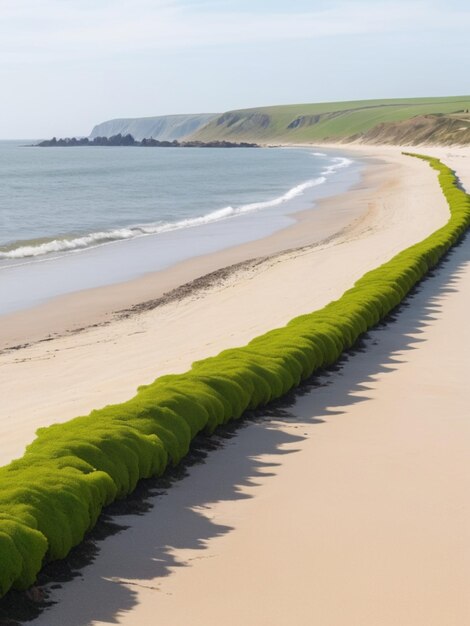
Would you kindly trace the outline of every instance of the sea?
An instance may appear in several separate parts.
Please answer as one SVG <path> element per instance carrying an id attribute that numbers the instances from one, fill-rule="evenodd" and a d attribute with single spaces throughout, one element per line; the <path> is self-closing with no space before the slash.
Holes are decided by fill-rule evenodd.
<path id="1" fill-rule="evenodd" d="M 60 295 L 126 281 L 191 258 L 264 237 L 293 223 L 295 213 L 310 208 L 321 198 L 345 191 L 359 181 L 363 165 L 357 158 L 329 149 L 320 151 L 310 148 L 168 148 L 110 147 L 39 148 L 24 141 L 0 141 L 0 315 L 35 306 Z"/>

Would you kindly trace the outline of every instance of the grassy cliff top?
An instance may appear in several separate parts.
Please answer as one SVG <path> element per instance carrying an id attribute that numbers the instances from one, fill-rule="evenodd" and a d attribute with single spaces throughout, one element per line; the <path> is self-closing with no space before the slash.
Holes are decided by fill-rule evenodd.
<path id="1" fill-rule="evenodd" d="M 346 141 L 359 138 L 382 124 L 398 124 L 419 116 L 445 116 L 455 114 L 466 114 L 470 109 L 470 96 L 453 96 L 455 97 L 389 99 L 271 106 L 229 111 L 216 117 L 193 134 L 192 139 L 207 141 L 227 139 L 231 141 L 284 142 Z M 459 143 L 458 132 L 455 138 L 447 143 Z M 387 143 L 394 140 L 387 132 Z M 440 142 L 446 142 L 441 130 Z"/>

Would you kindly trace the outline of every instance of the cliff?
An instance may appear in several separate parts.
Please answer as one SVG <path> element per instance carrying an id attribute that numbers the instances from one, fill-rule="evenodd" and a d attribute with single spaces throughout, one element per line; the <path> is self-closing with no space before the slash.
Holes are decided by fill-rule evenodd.
<path id="1" fill-rule="evenodd" d="M 194 133 L 203 126 L 212 120 L 217 115 L 213 114 L 190 114 L 188 115 L 174 115 L 140 118 L 125 118 L 106 121 L 96 125 L 91 132 L 90 137 L 92 140 L 96 137 L 111 137 L 119 134 L 124 136 L 130 134 L 139 141 L 145 138 L 153 138 L 162 141 L 169 141 L 178 140 Z"/>

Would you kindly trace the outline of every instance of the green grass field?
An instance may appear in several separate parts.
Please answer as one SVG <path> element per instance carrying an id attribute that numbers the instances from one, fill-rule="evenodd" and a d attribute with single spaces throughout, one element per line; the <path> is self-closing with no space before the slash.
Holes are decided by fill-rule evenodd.
<path id="1" fill-rule="evenodd" d="M 341 140 L 367 131 L 382 123 L 402 121 L 421 115 L 436 114 L 448 114 L 470 110 L 470 96 L 451 97 L 352 101 L 346 102 L 290 105 L 263 107 L 231 111 L 223 114 L 198 131 L 193 137 L 203 141 L 226 139 L 233 141 L 249 140 L 261 143 L 272 142 L 309 142 L 331 140 Z"/>

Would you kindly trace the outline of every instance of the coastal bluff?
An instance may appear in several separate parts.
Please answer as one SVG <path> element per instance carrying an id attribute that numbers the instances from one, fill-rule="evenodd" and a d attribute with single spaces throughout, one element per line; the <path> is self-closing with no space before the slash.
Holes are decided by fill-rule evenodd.
<path id="1" fill-rule="evenodd" d="M 140 141 L 145 138 L 151 138 L 163 141 L 168 141 L 179 140 L 196 132 L 217 116 L 217 114 L 183 114 L 179 115 L 172 115 L 138 118 L 122 118 L 105 121 L 94 126 L 89 136 L 90 140 L 99 137 L 111 137 L 119 134 L 124 135 L 131 134 L 135 140 Z"/>

